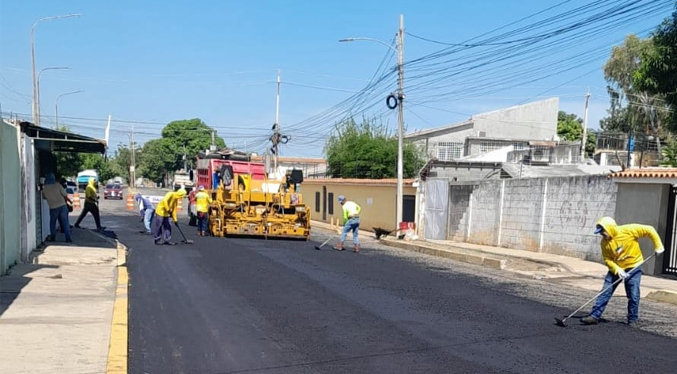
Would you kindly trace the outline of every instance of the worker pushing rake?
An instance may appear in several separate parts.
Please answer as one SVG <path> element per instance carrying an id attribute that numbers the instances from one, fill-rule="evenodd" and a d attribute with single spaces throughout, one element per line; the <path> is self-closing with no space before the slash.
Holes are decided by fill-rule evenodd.
<path id="1" fill-rule="evenodd" d="M 565 327 L 568 320 L 592 301 L 596 300 L 589 315 L 580 320 L 585 325 L 597 325 L 607 305 L 618 285 L 623 281 L 628 299 L 628 309 L 627 322 L 629 326 L 636 327 L 639 319 L 640 285 L 642 273 L 641 267 L 648 260 L 664 252 L 663 244 L 657 232 L 652 226 L 637 224 L 618 225 L 611 217 L 603 217 L 597 223 L 595 233 L 602 236 L 600 244 L 603 258 L 609 270 L 605 278 L 603 288 L 598 294 L 568 316 L 564 318 L 555 318 L 557 326 Z M 655 252 L 644 260 L 638 240 L 641 238 L 650 238 L 654 244 Z"/>

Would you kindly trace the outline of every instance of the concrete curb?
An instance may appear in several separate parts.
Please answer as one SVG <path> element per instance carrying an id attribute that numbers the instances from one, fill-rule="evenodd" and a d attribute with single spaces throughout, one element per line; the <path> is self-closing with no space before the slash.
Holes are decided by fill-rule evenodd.
<path id="1" fill-rule="evenodd" d="M 113 308 L 113 315 L 111 321 L 110 339 L 106 373 L 109 374 L 126 374 L 128 371 L 128 295 L 129 277 L 127 269 L 127 253 L 128 247 L 116 239 L 106 238 L 115 241 L 117 252 L 118 265 L 116 295 Z"/>
<path id="2" fill-rule="evenodd" d="M 660 290 L 656 291 L 651 291 L 645 298 L 646 300 L 650 300 L 663 303 L 667 303 L 677 305 L 677 292 L 670 291 L 666 290 Z"/>
<path id="3" fill-rule="evenodd" d="M 473 254 L 459 251 L 440 249 L 413 243 L 385 239 L 381 239 L 378 243 L 398 248 L 434 256 L 446 258 L 461 262 L 469 263 L 488 267 L 499 270 L 505 269 L 507 263 L 507 259 L 503 259 L 496 256 L 488 256 L 481 254 Z"/>

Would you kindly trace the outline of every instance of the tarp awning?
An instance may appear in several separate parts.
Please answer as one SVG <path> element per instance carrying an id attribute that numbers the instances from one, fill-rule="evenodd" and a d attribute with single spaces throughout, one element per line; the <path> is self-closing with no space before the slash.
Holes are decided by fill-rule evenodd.
<path id="1" fill-rule="evenodd" d="M 107 146 L 105 141 L 77 134 L 55 130 L 37 126 L 29 122 L 22 122 L 20 125 L 22 132 L 35 140 L 35 148 L 55 152 L 95 153 L 105 153 Z"/>

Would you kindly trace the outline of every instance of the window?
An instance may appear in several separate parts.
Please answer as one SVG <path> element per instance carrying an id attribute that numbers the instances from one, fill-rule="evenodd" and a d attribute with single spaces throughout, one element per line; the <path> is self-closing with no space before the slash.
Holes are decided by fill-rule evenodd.
<path id="1" fill-rule="evenodd" d="M 515 150 L 516 151 L 529 149 L 529 145 L 526 143 L 513 143 L 513 150 Z"/>
<path id="2" fill-rule="evenodd" d="M 334 202 L 334 194 L 332 193 L 328 193 L 328 214 L 332 215 L 333 214 Z"/>
<path id="3" fill-rule="evenodd" d="M 459 158 L 462 156 L 463 147 L 463 143 L 459 142 L 439 142 L 437 145 L 438 153 L 438 157 L 437 155 L 438 160 L 444 161 L 448 161 Z"/>
<path id="4" fill-rule="evenodd" d="M 480 145 L 480 153 L 484 153 L 496 150 L 504 147 L 510 144 L 506 144 L 498 142 L 481 142 Z"/>
<path id="5" fill-rule="evenodd" d="M 320 211 L 320 193 L 318 190 L 315 195 L 315 211 L 319 213 Z"/>

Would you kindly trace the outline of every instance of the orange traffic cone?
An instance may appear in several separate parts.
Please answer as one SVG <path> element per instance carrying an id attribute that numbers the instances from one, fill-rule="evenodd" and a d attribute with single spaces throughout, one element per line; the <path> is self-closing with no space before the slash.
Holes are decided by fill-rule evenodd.
<path id="1" fill-rule="evenodd" d="M 182 200 L 184 199 L 180 198 L 178 201 L 178 205 L 177 209 L 179 213 L 180 212 L 182 211 Z"/>
<path id="2" fill-rule="evenodd" d="M 134 199 L 131 193 L 127 195 L 127 200 L 126 204 L 127 210 L 134 210 Z"/>
<path id="3" fill-rule="evenodd" d="M 73 195 L 72 202 L 73 200 L 73 209 L 80 209 L 81 205 L 80 204 L 80 197 L 78 192 L 75 192 Z"/>

